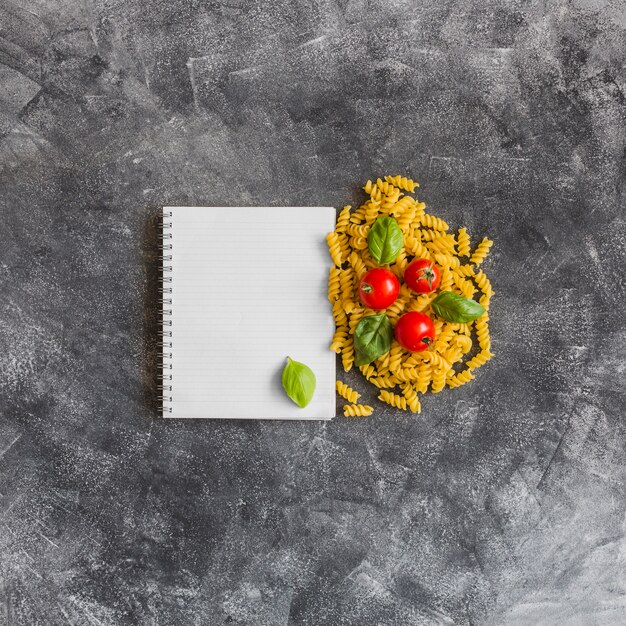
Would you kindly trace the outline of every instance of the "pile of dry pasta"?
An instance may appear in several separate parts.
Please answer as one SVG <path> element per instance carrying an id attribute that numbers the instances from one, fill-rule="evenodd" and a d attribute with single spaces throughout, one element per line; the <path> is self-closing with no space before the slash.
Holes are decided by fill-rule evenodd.
<path id="1" fill-rule="evenodd" d="M 369 196 L 366 202 L 355 210 L 346 205 L 338 216 L 335 230 L 326 237 L 334 266 L 330 270 L 328 292 L 336 328 L 330 349 L 341 355 L 343 369 L 347 372 L 353 367 L 355 358 L 353 335 L 358 323 L 366 316 L 385 312 L 393 325 L 404 312 L 420 311 L 432 318 L 436 329 L 435 341 L 427 351 L 408 353 L 394 339 L 390 352 L 359 368 L 367 380 L 381 390 L 378 397 L 381 401 L 397 408 L 419 413 L 421 409 L 419 394 L 440 392 L 447 386 L 451 388 L 461 386 L 474 378 L 474 371 L 491 358 L 488 310 L 493 291 L 489 280 L 480 267 L 494 242 L 484 237 L 472 250 L 468 232 L 464 227 L 453 233 L 442 219 L 425 212 L 426 205 L 412 196 L 419 184 L 402 176 L 385 176 L 385 180 L 367 181 L 364 190 Z M 368 249 L 367 235 L 372 224 L 382 215 L 394 216 L 403 233 L 404 249 L 389 267 L 401 282 L 400 294 L 396 301 L 383 312 L 364 308 L 359 300 L 358 289 L 360 280 L 367 270 L 377 266 Z M 453 323 L 437 318 L 430 306 L 435 297 L 445 289 L 476 300 L 487 309 L 483 316 L 469 323 Z M 437 264 L 442 272 L 439 288 L 428 294 L 413 293 L 402 281 L 404 270 L 412 258 L 426 258 Z M 349 403 L 343 407 L 345 416 L 369 416 L 374 408 L 357 403 L 361 394 L 337 380 L 337 393 Z"/>

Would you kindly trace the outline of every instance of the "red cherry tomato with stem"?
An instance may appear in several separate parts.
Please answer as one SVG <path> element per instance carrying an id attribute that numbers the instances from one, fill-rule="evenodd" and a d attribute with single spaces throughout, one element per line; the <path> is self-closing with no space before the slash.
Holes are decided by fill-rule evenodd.
<path id="1" fill-rule="evenodd" d="M 397 341 L 407 350 L 413 352 L 420 352 L 426 350 L 434 340 L 435 336 L 435 328 L 432 320 L 426 314 L 419 312 L 410 312 L 401 316 L 397 322 L 394 335 Z"/>
<path id="2" fill-rule="evenodd" d="M 429 293 L 435 290 L 439 285 L 441 276 L 439 267 L 429 260 L 423 258 L 419 258 L 414 260 L 405 268 L 404 280 L 408 287 L 412 290 L 418 293 Z"/>
<path id="3" fill-rule="evenodd" d="M 395 301 L 399 294 L 400 286 L 398 279 L 388 268 L 374 268 L 365 273 L 359 284 L 359 296 L 361 301 L 366 307 L 377 310 L 387 308 Z"/>

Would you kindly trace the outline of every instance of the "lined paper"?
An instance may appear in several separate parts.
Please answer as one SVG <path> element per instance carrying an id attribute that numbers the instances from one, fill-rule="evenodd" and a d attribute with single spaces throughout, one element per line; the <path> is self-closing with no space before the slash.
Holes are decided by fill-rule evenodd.
<path id="1" fill-rule="evenodd" d="M 164 416 L 174 418 L 293 419 L 329 419 L 335 416 L 335 355 L 328 348 L 334 330 L 331 309 L 326 296 L 329 262 L 325 236 L 335 226 L 335 210 L 331 207 L 164 207 L 164 222 L 172 223 L 166 243 L 171 244 L 170 275 L 171 303 L 163 306 L 172 312 L 164 321 L 165 345 L 164 373 L 171 375 L 164 401 Z M 282 390 L 281 375 L 287 356 L 307 364 L 316 373 L 317 385 L 313 400 L 303 409 L 294 404 Z"/>

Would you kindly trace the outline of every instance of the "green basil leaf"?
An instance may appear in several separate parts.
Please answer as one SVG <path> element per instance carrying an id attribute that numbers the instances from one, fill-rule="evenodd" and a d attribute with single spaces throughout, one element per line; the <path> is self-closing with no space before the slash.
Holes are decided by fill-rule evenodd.
<path id="1" fill-rule="evenodd" d="M 388 317 L 384 314 L 366 316 L 360 321 L 355 330 L 354 334 L 355 356 L 355 362 L 357 366 L 365 365 L 388 352 L 390 349 L 393 338 L 393 327 Z"/>
<path id="2" fill-rule="evenodd" d="M 288 361 L 282 373 L 282 384 L 287 394 L 296 404 L 302 408 L 306 407 L 312 399 L 316 386 L 316 378 L 314 373 L 307 365 L 293 360 L 287 356 Z"/>
<path id="3" fill-rule="evenodd" d="M 480 304 L 473 299 L 469 299 L 449 291 L 442 291 L 433 301 L 431 306 L 437 315 L 448 321 L 458 323 L 466 323 L 476 319 L 482 316 L 486 309 Z"/>
<path id="4" fill-rule="evenodd" d="M 359 367 L 370 363 L 378 357 L 371 356 L 371 358 L 368 354 L 355 350 L 355 364 Z"/>
<path id="5" fill-rule="evenodd" d="M 369 250 L 373 258 L 381 265 L 392 263 L 396 258 L 402 249 L 403 245 L 403 234 L 396 220 L 390 217 L 382 217 L 377 219 L 369 231 L 367 239 Z"/>

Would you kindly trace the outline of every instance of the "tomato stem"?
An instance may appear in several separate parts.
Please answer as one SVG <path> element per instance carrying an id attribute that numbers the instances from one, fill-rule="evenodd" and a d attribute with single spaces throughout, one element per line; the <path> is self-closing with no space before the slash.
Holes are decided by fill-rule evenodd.
<path id="1" fill-rule="evenodd" d="M 435 277 L 434 269 L 434 265 L 432 264 L 428 267 L 422 269 L 420 274 L 417 280 L 426 279 L 428 284 L 429 288 L 432 288 L 432 284 Z"/>
<path id="2" fill-rule="evenodd" d="M 362 291 L 365 293 L 370 293 L 374 290 L 373 289 L 371 285 L 367 283 L 363 283 L 361 286 Z"/>

